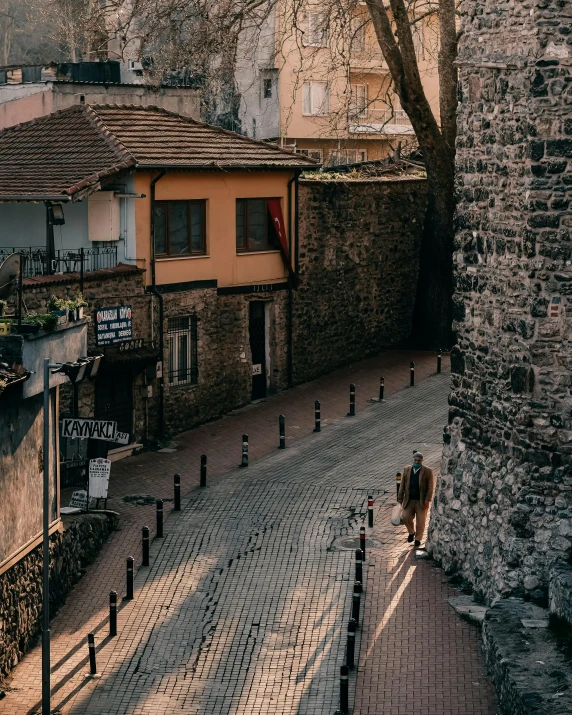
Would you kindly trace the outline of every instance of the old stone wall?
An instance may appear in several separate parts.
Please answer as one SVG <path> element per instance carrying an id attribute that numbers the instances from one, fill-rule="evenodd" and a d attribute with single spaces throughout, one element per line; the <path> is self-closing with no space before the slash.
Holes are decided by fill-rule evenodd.
<path id="1" fill-rule="evenodd" d="M 216 288 L 165 294 L 165 336 L 166 344 L 165 407 L 167 431 L 174 433 L 192 427 L 250 402 L 252 386 L 252 364 L 249 333 L 249 303 L 253 300 L 263 300 L 268 306 L 266 313 L 269 352 L 268 379 L 268 394 L 284 389 L 287 385 L 287 291 L 272 293 L 225 295 L 219 295 Z M 198 385 L 170 385 L 168 377 L 169 354 L 168 319 L 193 315 L 197 316 L 198 358 Z"/>
<path id="2" fill-rule="evenodd" d="M 419 247 L 426 206 L 426 182 L 420 179 L 394 178 L 393 180 L 331 181 L 305 180 L 300 185 L 299 263 L 300 287 L 294 294 L 293 370 L 295 383 L 301 383 L 407 339 L 410 333 L 419 264 Z"/>
<path id="3" fill-rule="evenodd" d="M 525 0 L 500 4 L 491 0 L 465 0 L 461 6 L 463 32 L 460 47 L 460 107 L 458 118 L 457 171 L 458 210 L 454 259 L 455 263 L 454 327 L 458 339 L 451 356 L 453 376 L 443 461 L 429 531 L 429 548 L 449 571 L 459 571 L 487 600 L 512 594 L 545 601 L 550 564 L 569 558 L 572 547 L 572 243 L 569 205 L 572 182 L 572 122 L 570 115 L 572 44 L 572 7 L 556 0 Z"/>
<path id="4" fill-rule="evenodd" d="M 42 548 L 41 544 L 0 576 L 0 677 L 6 677 L 33 645 L 41 630 L 42 598 Z M 64 602 L 72 587 L 81 577 L 86 566 L 91 563 L 115 526 L 115 518 L 110 514 L 89 514 L 64 518 L 64 531 L 55 533 L 51 536 L 50 551 L 50 613 L 53 617 Z"/>
<path id="5" fill-rule="evenodd" d="M 147 346 L 157 341 L 158 311 L 158 300 L 154 295 L 145 294 L 143 271 L 132 266 L 121 265 L 115 269 L 85 274 L 83 295 L 88 305 L 84 313 L 92 319 L 88 331 L 88 347 L 90 351 L 106 353 L 106 348 L 98 348 L 95 335 L 95 311 L 100 308 L 126 304 L 133 306 L 132 321 L 134 339 L 142 338 Z M 157 436 L 159 424 L 158 416 L 159 390 L 156 380 L 150 380 L 153 394 L 149 398 L 144 390 L 145 376 L 141 367 L 134 371 L 124 362 L 120 368 L 126 372 L 126 379 L 133 380 L 133 436 L 135 441 L 145 442 Z M 30 312 L 45 313 L 47 302 L 52 295 L 66 299 L 76 298 L 80 291 L 80 285 L 76 274 L 45 277 L 27 280 L 24 287 L 26 308 Z M 95 397 L 94 380 L 81 382 L 78 391 L 78 417 L 94 417 Z M 72 391 L 68 384 L 61 388 L 61 415 L 71 414 Z M 118 366 L 104 365 L 101 373 L 106 369 L 118 369 Z"/>

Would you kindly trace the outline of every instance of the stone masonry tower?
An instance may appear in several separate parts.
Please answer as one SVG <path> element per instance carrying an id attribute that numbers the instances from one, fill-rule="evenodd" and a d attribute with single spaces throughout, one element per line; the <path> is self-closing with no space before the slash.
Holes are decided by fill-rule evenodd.
<path id="1" fill-rule="evenodd" d="M 454 262 L 455 267 L 454 326 L 458 339 L 452 354 L 452 387 L 443 461 L 431 520 L 429 548 L 446 569 L 459 572 L 489 601 L 511 593 L 543 600 L 552 564 L 570 559 L 572 543 L 572 212 L 572 0 L 464 0 L 461 7 L 463 32 L 459 53 L 460 80 L 457 157 L 458 208 Z"/>

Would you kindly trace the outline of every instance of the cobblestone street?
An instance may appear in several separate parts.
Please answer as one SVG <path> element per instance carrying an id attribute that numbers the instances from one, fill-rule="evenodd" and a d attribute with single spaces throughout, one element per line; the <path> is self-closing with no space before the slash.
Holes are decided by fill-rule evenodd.
<path id="1" fill-rule="evenodd" d="M 193 489 L 183 501 L 183 511 L 166 519 L 165 538 L 152 542 L 150 568 L 141 568 L 136 576 L 134 601 L 122 603 L 118 620 L 118 638 L 108 639 L 102 588 L 109 590 L 110 577 L 101 556 L 55 620 L 52 665 L 53 706 L 66 715 L 166 715 L 170 713 L 332 715 L 338 707 L 340 666 L 344 661 L 346 626 L 350 615 L 354 556 L 359 527 L 364 524 L 368 493 L 375 494 L 375 528 L 370 532 L 365 573 L 365 617 L 358 633 L 359 669 L 350 676 L 350 705 L 356 714 L 495 715 L 496 701 L 479 650 L 480 633 L 456 617 L 446 600 L 453 593 L 440 570 L 425 562 L 415 561 L 403 529 L 389 526 L 389 515 L 395 500 L 395 471 L 409 461 L 413 447 L 424 451 L 428 465 L 438 468 L 449 381 L 448 374 L 428 376 L 413 389 L 390 390 L 385 404 L 362 405 L 356 417 L 333 421 L 319 434 L 308 434 L 257 460 L 246 470 L 232 469 L 203 490 Z M 37 648 L 16 668 L 0 713 L 18 715 L 35 711 L 39 697 L 40 654 Z M 89 679 L 85 636 L 91 630 L 96 633 L 99 678 Z M 131 528 L 130 541 L 121 545 L 122 531 L 110 541 L 124 556 L 139 553 Z M 165 457 L 173 461 L 177 455 L 146 455 L 124 462 L 123 471 Z M 114 587 L 123 595 L 122 570 L 115 567 Z M 271 441 L 276 442 L 276 427 L 273 420 Z M 98 572 L 103 586 L 95 587 Z"/>

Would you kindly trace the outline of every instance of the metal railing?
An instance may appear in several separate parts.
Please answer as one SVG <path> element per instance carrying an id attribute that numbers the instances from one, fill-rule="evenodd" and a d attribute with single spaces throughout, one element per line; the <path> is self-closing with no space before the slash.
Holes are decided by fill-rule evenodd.
<path id="1" fill-rule="evenodd" d="M 55 250 L 53 259 L 48 264 L 46 247 L 0 247 L 0 263 L 9 255 L 13 253 L 19 253 L 25 256 L 24 277 L 34 277 L 54 274 L 83 273 L 97 270 L 113 268 L 117 265 L 117 246 L 109 247 L 66 249 Z"/>
<path id="2" fill-rule="evenodd" d="M 87 488 L 88 482 L 88 465 L 89 461 L 86 459 L 79 459 L 77 460 L 71 460 L 60 462 L 60 488 L 63 489 L 75 487 Z"/>
<path id="3" fill-rule="evenodd" d="M 350 121 L 355 124 L 374 125 L 383 125 L 387 124 L 391 125 L 410 126 L 411 122 L 405 111 L 401 109 L 380 109 L 369 107 L 362 110 L 359 108 L 352 108 L 350 115 Z"/>

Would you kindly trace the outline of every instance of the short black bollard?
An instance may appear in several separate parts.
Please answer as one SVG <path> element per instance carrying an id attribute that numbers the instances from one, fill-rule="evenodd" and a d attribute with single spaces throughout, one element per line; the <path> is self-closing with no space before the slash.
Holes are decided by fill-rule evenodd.
<path id="1" fill-rule="evenodd" d="M 349 683 L 348 678 L 349 674 L 349 670 L 347 665 L 342 665 L 340 668 L 340 714 L 345 715 L 349 712 Z"/>
<path id="2" fill-rule="evenodd" d="M 180 476 L 177 472 L 174 476 L 174 511 L 181 511 L 181 483 Z"/>
<path id="3" fill-rule="evenodd" d="M 90 674 L 93 675 L 97 674 L 96 660 L 95 641 L 93 633 L 89 633 L 88 636 L 89 661 L 90 665 Z"/>
<path id="4" fill-rule="evenodd" d="M 355 386 L 352 382 L 352 384 L 350 384 L 350 408 L 348 413 L 346 414 L 349 416 L 355 416 Z"/>
<path id="5" fill-rule="evenodd" d="M 355 583 L 354 586 L 354 591 L 352 595 L 352 618 L 356 621 L 356 626 L 359 626 L 360 606 L 360 601 L 361 597 L 360 593 L 355 591 Z"/>
<path id="6" fill-rule="evenodd" d="M 207 455 L 202 453 L 200 460 L 200 487 L 202 488 L 206 487 L 207 469 Z"/>
<path id="7" fill-rule="evenodd" d="M 399 492 L 400 488 L 402 475 L 401 472 L 397 472 L 396 475 L 396 483 L 397 497 L 399 496 Z"/>
<path id="8" fill-rule="evenodd" d="M 126 561 L 126 595 L 125 600 L 133 600 L 133 590 L 134 568 L 134 561 L 133 557 L 128 557 Z"/>
<path id="9" fill-rule="evenodd" d="M 360 527 L 360 548 L 362 551 L 362 560 L 366 561 L 366 550 L 365 537 L 366 539 L 365 531 L 365 527 L 361 526 L 363 527 Z"/>
<path id="10" fill-rule="evenodd" d="M 441 373 L 442 363 L 442 350 L 439 350 L 437 356 L 437 373 L 439 374 Z"/>
<path id="11" fill-rule="evenodd" d="M 355 593 L 359 593 L 361 594 L 363 590 L 362 582 L 357 580 L 355 580 L 354 583 L 354 591 Z"/>
<path id="12" fill-rule="evenodd" d="M 315 425 L 314 432 L 320 432 L 321 430 L 321 408 L 320 401 L 316 399 L 315 404 Z"/>
<path id="13" fill-rule="evenodd" d="M 114 591 L 110 591 L 109 598 L 109 636 L 114 638 L 117 634 L 117 593 Z"/>
<path id="14" fill-rule="evenodd" d="M 242 457 L 241 462 L 239 466 L 243 468 L 248 466 L 248 435 L 243 433 L 242 440 Z"/>
<path id="15" fill-rule="evenodd" d="M 410 385 L 412 388 L 415 384 L 415 363 L 411 360 L 410 367 Z"/>
<path id="16" fill-rule="evenodd" d="M 383 401 L 384 397 L 384 377 L 380 377 L 379 396 L 379 400 L 382 401 Z"/>
<path id="17" fill-rule="evenodd" d="M 284 415 L 279 415 L 279 449 L 285 449 L 286 445 L 285 426 L 285 419 Z"/>
<path id="18" fill-rule="evenodd" d="M 368 526 L 373 529 L 374 522 L 373 499 L 372 495 L 368 496 Z"/>
<path id="19" fill-rule="evenodd" d="M 363 582 L 363 570 L 362 566 L 363 556 L 361 549 L 357 549 L 355 552 L 355 581 Z"/>
<path id="20" fill-rule="evenodd" d="M 149 566 L 149 560 L 150 538 L 150 532 L 149 527 L 146 526 L 142 528 L 142 566 L 147 567 Z"/>
<path id="21" fill-rule="evenodd" d="M 163 538 L 163 499 L 156 499 L 156 538 Z"/>
<path id="22" fill-rule="evenodd" d="M 354 619 L 350 618 L 348 625 L 347 640 L 346 658 L 346 662 L 349 668 L 353 668 L 355 665 L 355 647 L 356 631 L 357 625 Z"/>

